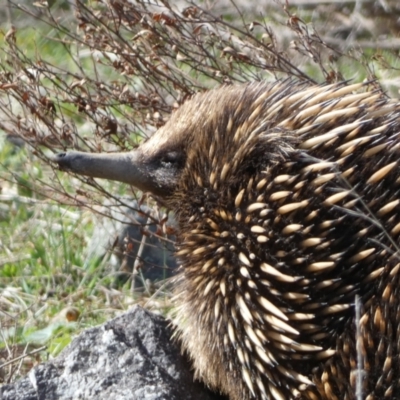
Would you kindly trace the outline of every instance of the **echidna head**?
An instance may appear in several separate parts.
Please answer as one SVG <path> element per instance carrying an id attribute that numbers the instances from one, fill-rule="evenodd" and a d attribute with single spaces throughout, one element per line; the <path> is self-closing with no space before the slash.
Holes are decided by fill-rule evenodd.
<path id="1" fill-rule="evenodd" d="M 226 87 L 222 90 L 211 91 L 203 94 L 198 94 L 174 113 L 168 122 L 151 137 L 130 153 L 117 153 L 101 154 L 74 152 L 62 153 L 56 156 L 55 160 L 63 170 L 69 170 L 78 174 L 124 182 L 162 198 L 174 198 L 174 193 L 182 184 L 185 190 L 198 185 L 200 179 L 202 187 L 208 181 L 212 185 L 217 180 L 228 181 L 240 172 L 240 179 L 243 179 L 243 174 L 265 166 L 265 160 L 279 157 L 284 152 L 289 150 L 288 141 L 283 141 L 284 133 L 282 128 L 275 128 L 274 132 L 268 132 L 271 122 L 262 120 L 260 115 L 265 106 L 262 101 L 268 96 L 269 103 L 285 94 L 272 86 L 265 94 L 265 84 L 254 83 L 249 85 Z"/>

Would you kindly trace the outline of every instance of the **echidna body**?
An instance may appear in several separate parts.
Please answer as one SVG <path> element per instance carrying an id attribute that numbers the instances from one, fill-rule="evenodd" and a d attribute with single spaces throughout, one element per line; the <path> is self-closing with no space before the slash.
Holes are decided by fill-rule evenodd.
<path id="1" fill-rule="evenodd" d="M 400 232 L 400 160 L 400 103 L 387 98 L 379 91 L 369 92 L 360 84 L 339 84 L 318 86 L 290 81 L 223 87 L 194 97 L 173 114 L 167 124 L 131 154 L 93 155 L 75 152 L 59 155 L 57 160 L 62 168 L 86 175 L 123 181 L 152 192 L 176 213 L 179 224 L 177 257 L 182 265 L 175 289 L 176 314 L 174 320 L 179 338 L 193 362 L 196 377 L 235 400 L 308 398 L 315 399 L 367 399 L 400 398 L 400 316 L 398 239 Z"/>

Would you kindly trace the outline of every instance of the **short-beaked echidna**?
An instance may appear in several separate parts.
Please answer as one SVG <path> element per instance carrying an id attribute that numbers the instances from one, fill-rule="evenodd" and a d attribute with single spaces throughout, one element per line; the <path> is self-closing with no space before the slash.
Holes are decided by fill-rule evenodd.
<path id="1" fill-rule="evenodd" d="M 226 86 L 195 96 L 172 114 L 170 120 L 149 139 L 131 153 L 111 154 L 64 153 L 55 157 L 61 168 L 85 175 L 122 181 L 152 193 L 175 212 L 179 225 L 176 254 L 181 266 L 175 289 L 176 314 L 174 322 L 184 349 L 192 359 L 196 377 L 235 400 L 256 399 L 400 399 L 400 312 L 398 239 L 400 232 L 400 102 L 385 97 L 379 90 L 367 91 L 368 85 L 346 83 L 319 86 L 291 81 Z"/>

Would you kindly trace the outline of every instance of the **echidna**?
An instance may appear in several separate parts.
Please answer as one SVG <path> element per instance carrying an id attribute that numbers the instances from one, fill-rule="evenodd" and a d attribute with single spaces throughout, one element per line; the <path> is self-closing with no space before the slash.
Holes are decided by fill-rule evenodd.
<path id="1" fill-rule="evenodd" d="M 260 399 L 400 399 L 400 312 L 398 239 L 400 232 L 400 102 L 389 99 L 378 90 L 368 91 L 368 84 L 338 84 L 317 86 L 293 81 L 226 86 L 195 96 L 172 115 L 167 124 L 134 151 L 121 154 L 91 154 L 76 152 L 58 155 L 56 159 L 61 168 L 85 175 L 122 181 L 152 193 L 175 212 L 179 225 L 177 256 L 182 266 L 175 287 L 176 314 L 174 321 L 184 349 L 192 359 L 196 377 L 233 400 Z"/>

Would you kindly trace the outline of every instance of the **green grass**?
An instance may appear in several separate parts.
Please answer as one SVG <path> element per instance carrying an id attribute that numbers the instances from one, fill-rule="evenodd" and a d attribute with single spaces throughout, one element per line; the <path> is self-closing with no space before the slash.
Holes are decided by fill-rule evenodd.
<path id="1" fill-rule="evenodd" d="M 37 192 L 38 186 L 32 183 L 32 176 L 43 182 L 51 182 L 55 173 L 47 169 L 26 150 L 3 142 L 0 147 L 0 358 L 9 360 L 45 345 L 35 357 L 43 361 L 58 354 L 74 337 L 85 328 L 97 325 L 111 318 L 138 301 L 147 302 L 147 294 L 131 292 L 129 282 L 117 289 L 109 289 L 114 277 L 113 271 L 109 264 L 109 253 L 102 259 L 88 253 L 88 244 L 93 234 L 97 216 L 87 209 L 61 205 L 47 199 L 45 195 Z M 7 378 L 13 380 L 26 373 L 29 368 L 31 358 L 27 357 L 18 371 L 12 370 L 12 365 L 5 366 Z M 75 194 L 70 175 L 58 173 L 62 185 Z M 122 193 L 121 185 L 116 192 Z"/>
<path id="2" fill-rule="evenodd" d="M 108 320 L 139 299 L 130 291 L 129 282 L 123 287 L 111 292 L 109 288 L 114 276 L 109 263 L 109 253 L 102 259 L 86 253 L 96 221 L 96 215 L 86 209 L 67 206 L 49 200 L 45 191 L 52 188 L 52 180 L 57 179 L 65 191 L 75 196 L 81 183 L 62 173 L 55 173 L 33 156 L 29 148 L 21 148 L 8 144 L 0 131 L 0 360 L 11 360 L 43 345 L 43 350 L 35 356 L 42 361 L 57 354 L 82 330 Z M 35 61 L 40 65 L 41 59 L 70 73 L 80 75 L 80 71 L 94 71 L 94 61 L 90 53 L 80 54 L 77 46 L 61 43 L 59 32 L 42 23 L 37 23 L 34 28 L 30 26 L 17 28 L 16 40 L 19 45 L 23 42 L 24 56 Z M 56 103 L 56 107 L 61 107 L 64 116 L 73 119 L 79 125 L 84 124 L 84 118 L 76 111 L 76 107 L 61 100 Z M 28 356 L 20 368 L 15 370 L 15 363 L 7 366 L 4 381 L 13 380 L 26 373 L 31 364 Z M 104 66 L 96 66 L 97 70 L 113 79 L 118 77 L 114 70 Z M 125 195 L 128 189 L 122 185 L 114 185 L 114 194 Z M 45 87 L 58 83 L 44 78 L 40 83 Z M 14 68 L 13 62 L 3 53 L 2 58 L 10 62 L 10 69 Z M 0 37 L 2 42 L 9 27 L 4 27 Z M 0 372 L 0 384 L 3 376 Z"/>

